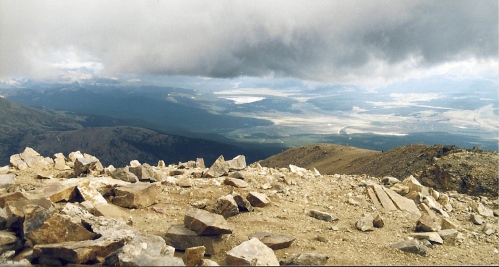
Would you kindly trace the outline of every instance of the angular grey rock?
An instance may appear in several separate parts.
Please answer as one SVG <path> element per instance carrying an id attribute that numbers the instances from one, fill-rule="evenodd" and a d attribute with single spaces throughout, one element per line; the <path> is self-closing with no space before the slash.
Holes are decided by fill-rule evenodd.
<path id="1" fill-rule="evenodd" d="M 0 188 L 4 188 L 9 186 L 15 184 L 15 179 L 16 175 L 13 173 L 8 173 L 10 174 L 0 174 Z"/>
<path id="2" fill-rule="evenodd" d="M 383 189 L 385 192 L 393 202 L 398 209 L 403 210 L 416 215 L 421 216 L 421 213 L 413 200 L 406 198 L 400 195 L 394 191 L 390 189 L 383 187 Z"/>
<path id="3" fill-rule="evenodd" d="M 75 175 L 76 177 L 80 177 L 89 175 L 93 174 L 93 171 L 97 172 L 95 173 L 99 173 L 104 170 L 103 169 L 102 165 L 98 159 L 90 159 L 82 157 L 77 157 L 75 161 L 74 162 L 74 169 Z"/>
<path id="4" fill-rule="evenodd" d="M 115 179 L 127 182 L 134 183 L 138 182 L 138 179 L 136 175 L 128 171 L 124 168 L 117 168 L 117 169 L 111 172 L 110 173 L 111 177 Z"/>
<path id="5" fill-rule="evenodd" d="M 451 229 L 459 230 L 460 228 L 460 226 L 455 222 L 454 222 L 447 218 L 443 218 L 442 220 L 441 227 L 442 230 Z"/>
<path id="6" fill-rule="evenodd" d="M 130 217 L 130 213 L 122 208 L 119 207 L 111 204 L 105 203 L 101 204 L 98 204 L 94 205 L 94 215 L 97 216 L 103 216 L 112 218 L 126 222 L 127 222 L 129 217 Z"/>
<path id="7" fill-rule="evenodd" d="M 207 168 L 205 166 L 204 159 L 202 158 L 197 158 L 196 161 L 196 167 L 199 168 L 203 169 Z"/>
<path id="8" fill-rule="evenodd" d="M 208 178 L 216 178 L 225 175 L 229 172 L 229 167 L 227 163 L 225 161 L 223 156 L 219 156 L 209 169 L 203 176 L 203 177 Z"/>
<path id="9" fill-rule="evenodd" d="M 98 236 L 94 233 L 89 231 L 80 223 L 74 223 L 68 215 L 63 215 L 55 213 L 44 221 L 42 225 L 35 229 L 25 230 L 25 238 L 30 241 L 30 245 L 59 243 L 71 241 L 76 241 L 91 240 Z"/>
<path id="10" fill-rule="evenodd" d="M 389 188 L 398 194 L 403 196 L 409 193 L 410 188 L 407 186 L 401 183 L 398 183 L 394 185 Z"/>
<path id="11" fill-rule="evenodd" d="M 473 210 L 480 215 L 486 217 L 494 217 L 494 215 L 493 210 L 486 207 L 481 203 L 479 203 L 473 202 L 471 206 L 472 206 Z"/>
<path id="12" fill-rule="evenodd" d="M 234 178 L 226 177 L 224 181 L 224 184 L 233 186 L 239 188 L 244 188 L 248 186 L 248 183 L 242 180 Z"/>
<path id="13" fill-rule="evenodd" d="M 420 193 L 424 196 L 425 196 L 429 195 L 429 191 L 427 187 L 423 186 L 418 180 L 411 175 L 410 175 L 402 181 L 402 185 L 403 184 L 409 187 L 409 192 L 416 192 Z"/>
<path id="14" fill-rule="evenodd" d="M 256 192 L 250 192 L 247 196 L 246 198 L 250 203 L 252 206 L 257 207 L 264 207 L 270 204 L 270 199 L 264 194 L 263 194 Z"/>
<path id="15" fill-rule="evenodd" d="M 226 218 L 237 215 L 239 212 L 238 206 L 232 195 L 228 195 L 224 196 L 217 199 L 215 203 L 214 211 L 218 214 L 222 215 L 225 219 Z"/>
<path id="16" fill-rule="evenodd" d="M 235 247 L 226 253 L 226 263 L 229 265 L 234 265 L 267 266 L 275 266 L 279 265 L 279 261 L 277 259 L 272 249 L 268 247 L 256 238 L 253 238 L 247 241 L 246 241 Z"/>
<path id="17" fill-rule="evenodd" d="M 382 215 L 378 214 L 374 217 L 373 222 L 373 226 L 377 228 L 382 228 L 384 225 L 384 219 L 380 216 Z"/>
<path id="18" fill-rule="evenodd" d="M 296 254 L 286 259 L 280 261 L 280 265 L 292 265 L 309 266 L 326 265 L 329 258 L 329 256 L 321 254 L 311 253 L 299 253 L 301 254 Z"/>
<path id="19" fill-rule="evenodd" d="M 433 219 L 428 215 L 424 214 L 418 220 L 416 224 L 415 231 L 418 232 L 436 232 L 440 230 L 441 228 L 437 220 Z"/>
<path id="20" fill-rule="evenodd" d="M 54 165 L 54 169 L 57 170 L 64 171 L 62 170 L 67 170 L 72 169 L 67 165 L 65 155 L 64 157 L 63 153 L 57 153 L 53 155 Z"/>
<path id="21" fill-rule="evenodd" d="M 105 258 L 119 249 L 125 244 L 124 239 L 114 240 L 100 238 L 96 240 L 92 240 L 68 242 L 53 244 L 35 245 L 33 252 L 36 258 L 42 255 L 62 260 L 69 263 L 80 264 L 88 263 L 94 261 L 98 258 L 104 259 Z"/>
<path id="22" fill-rule="evenodd" d="M 233 229 L 233 225 L 226 222 L 225 218 L 221 215 L 209 212 L 201 209 L 189 208 L 186 212 L 184 219 L 184 225 L 188 228 L 194 231 L 200 235 L 215 235 L 228 234 L 232 233 Z"/>
<path id="23" fill-rule="evenodd" d="M 195 232 L 187 228 L 182 224 L 178 224 L 176 225 L 172 225 L 168 230 L 165 236 L 167 244 L 173 247 L 178 250 L 185 251 L 187 248 L 200 246 L 204 246 L 206 250 L 204 254 L 210 255 L 214 255 L 220 252 L 221 249 L 225 240 L 226 235 L 204 236 L 200 236 Z"/>
<path id="24" fill-rule="evenodd" d="M 144 164 L 133 167 L 132 166 L 128 168 L 130 172 L 136 175 L 139 181 L 146 182 L 156 182 L 158 181 L 154 175 L 152 168 L 149 164 L 145 163 Z"/>
<path id="25" fill-rule="evenodd" d="M 114 194 L 115 196 L 112 200 L 113 204 L 117 205 L 121 207 L 130 208 L 142 208 L 150 206 L 156 203 L 161 192 L 161 186 L 157 183 L 150 184 L 148 183 L 137 183 L 126 186 L 121 186 L 114 189 Z"/>
<path id="26" fill-rule="evenodd" d="M 444 229 L 446 230 L 441 230 L 437 232 L 444 241 L 444 244 L 451 244 L 451 245 L 455 244 L 457 237 L 459 233 L 456 229 Z"/>
<path id="27" fill-rule="evenodd" d="M 10 158 L 11 165 L 20 170 L 24 170 L 28 168 L 36 168 L 41 170 L 46 169 L 50 169 L 53 165 L 53 160 L 50 158 L 45 158 L 37 152 L 30 147 L 26 147 L 22 153 L 13 155 Z"/>
<path id="28" fill-rule="evenodd" d="M 5 225 L 7 222 L 8 217 L 4 209 L 2 208 L 0 208 L 0 230 L 5 228 Z"/>
<path id="29" fill-rule="evenodd" d="M 188 177 L 183 177 L 177 180 L 177 185 L 181 187 L 192 187 L 193 185 L 192 179 L 191 179 Z"/>
<path id="30" fill-rule="evenodd" d="M 66 203 L 62 209 L 61 208 L 60 213 L 69 216 L 73 222 L 77 223 L 81 223 L 81 218 L 87 218 L 95 216 L 89 212 L 82 204 L 78 203 Z"/>
<path id="31" fill-rule="evenodd" d="M 29 200 L 10 201 L 6 203 L 6 212 L 8 217 L 6 227 L 10 228 L 14 230 L 19 231 L 21 238 L 25 235 L 42 226 L 47 219 L 55 212 L 55 209 L 50 201 L 46 199 L 35 199 Z"/>
<path id="32" fill-rule="evenodd" d="M 388 176 L 384 176 L 386 177 L 383 177 L 381 181 L 384 185 L 388 185 L 392 186 L 396 184 L 401 182 L 400 180 L 394 177 Z"/>
<path id="33" fill-rule="evenodd" d="M 207 259 L 203 259 L 200 265 L 198 266 L 218 266 L 220 265 L 216 262 L 212 260 Z"/>
<path id="34" fill-rule="evenodd" d="M 377 184 L 371 184 L 367 185 L 368 188 L 372 188 L 373 191 L 376 195 L 384 209 L 388 210 L 389 211 L 393 210 L 397 210 L 397 208 L 393 202 L 383 189 L 384 187 Z"/>
<path id="35" fill-rule="evenodd" d="M 0 230 L 0 254 L 10 249 L 5 249 L 3 248 L 8 246 L 6 245 L 11 245 L 17 242 L 18 240 L 18 238 L 14 232 Z"/>
<path id="36" fill-rule="evenodd" d="M 196 266 L 201 265 L 204 258 L 204 256 L 206 249 L 204 246 L 199 246 L 195 247 L 191 247 L 186 249 L 182 258 L 185 265 L 188 266 Z"/>
<path id="37" fill-rule="evenodd" d="M 0 208 L 5 208 L 7 202 L 11 201 L 28 200 L 28 197 L 32 197 L 31 196 L 24 192 L 12 192 L 14 193 L 9 193 L 0 195 Z"/>
<path id="38" fill-rule="evenodd" d="M 481 215 L 475 214 L 474 213 L 470 215 L 470 218 L 471 222 L 472 222 L 477 225 L 482 225 L 484 222 L 483 217 Z"/>
<path id="39" fill-rule="evenodd" d="M 374 229 L 373 221 L 374 219 L 371 215 L 367 214 L 364 214 L 360 219 L 356 221 L 355 226 L 357 229 L 363 232 L 369 231 L 373 231 Z"/>
<path id="40" fill-rule="evenodd" d="M 111 218 L 99 216 L 94 216 L 90 217 L 85 217 L 80 219 L 85 228 L 91 231 L 108 239 L 117 240 L 125 239 L 126 240 L 130 240 L 137 234 L 138 230 L 137 228 L 134 228 L 126 224 L 125 222 Z"/>
<path id="41" fill-rule="evenodd" d="M 486 234 L 486 235 L 490 235 L 495 233 L 496 232 L 498 227 L 497 224 L 486 223 L 482 228 L 482 232 Z"/>
<path id="42" fill-rule="evenodd" d="M 107 203 L 106 199 L 102 196 L 98 190 L 89 186 L 89 183 L 82 183 L 77 186 L 76 189 L 81 197 L 82 197 L 84 201 L 88 201 L 94 205 L 101 204 L 107 204 Z"/>
<path id="43" fill-rule="evenodd" d="M 441 244 L 443 244 L 443 240 L 437 232 L 419 232 L 417 233 L 411 233 L 409 236 L 413 237 L 417 239 L 426 239 L 434 243 Z"/>
<path id="44" fill-rule="evenodd" d="M 230 171 L 233 171 L 242 170 L 246 168 L 246 163 L 245 156 L 243 155 L 239 155 L 230 160 L 226 161 L 227 164 Z"/>
<path id="45" fill-rule="evenodd" d="M 339 218 L 332 214 L 312 209 L 308 211 L 307 215 L 316 219 L 326 221 L 334 221 L 339 220 Z"/>
<path id="46" fill-rule="evenodd" d="M 348 203 L 357 206 L 364 207 L 368 207 L 369 205 L 369 203 L 365 200 L 364 196 L 352 196 L 348 198 Z"/>
<path id="47" fill-rule="evenodd" d="M 412 253 L 420 255 L 425 255 L 427 252 L 427 247 L 421 244 L 418 240 L 414 239 L 410 239 L 412 240 L 402 241 L 391 245 L 391 247 L 398 249 L 405 252 Z"/>
<path id="48" fill-rule="evenodd" d="M 253 207 L 249 201 L 236 192 L 233 192 L 232 195 L 238 207 L 239 211 L 249 211 L 249 212 L 253 211 Z"/>
<path id="49" fill-rule="evenodd" d="M 126 241 L 119 253 L 110 256 L 105 260 L 106 265 L 131 266 L 184 266 L 183 260 L 174 256 L 175 248 L 166 245 L 164 238 L 149 234 L 138 233 L 130 240 Z"/>
<path id="50" fill-rule="evenodd" d="M 296 238 L 290 235 L 277 234 L 273 234 L 269 232 L 258 232 L 252 234 L 248 237 L 249 239 L 256 238 L 257 238 L 263 243 L 272 249 L 275 250 L 286 248 L 291 246 L 292 243 L 295 239 Z"/>
<path id="51" fill-rule="evenodd" d="M 427 215 L 425 216 L 429 216 L 431 219 L 436 220 L 438 219 L 437 215 L 433 212 L 433 210 L 428 207 L 425 203 L 420 203 L 418 206 L 421 211 L 423 215 L 421 216 Z"/>

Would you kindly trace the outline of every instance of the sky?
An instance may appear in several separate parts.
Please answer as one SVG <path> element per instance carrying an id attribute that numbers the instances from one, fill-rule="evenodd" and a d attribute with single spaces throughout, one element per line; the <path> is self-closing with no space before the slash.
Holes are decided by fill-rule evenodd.
<path id="1" fill-rule="evenodd" d="M 0 5 L 0 82 L 11 83 L 18 79 L 56 79 L 73 75 L 81 79 L 97 76 L 106 77 L 126 77 L 131 81 L 138 81 L 147 77 L 192 77 L 196 79 L 227 80 L 237 84 L 238 79 L 289 79 L 309 83 L 362 85 L 367 87 L 385 85 L 437 76 L 447 79 L 497 79 L 498 65 L 498 0 L 475 0 L 401 1 L 397 0 L 301 1 L 172 1 L 152 0 L 138 1 L 80 0 L 49 1 L 1 0 Z"/>

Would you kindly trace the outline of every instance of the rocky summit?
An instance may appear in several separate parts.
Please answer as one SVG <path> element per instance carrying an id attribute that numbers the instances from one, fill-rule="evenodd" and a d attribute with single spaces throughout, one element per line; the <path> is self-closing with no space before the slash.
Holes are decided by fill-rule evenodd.
<path id="1" fill-rule="evenodd" d="M 23 152 L 10 156 L 10 164 L 0 168 L 0 265 L 37 265 L 173 266 L 270 265 L 496 265 L 498 257 L 498 213 L 499 201 L 482 182 L 479 190 L 467 191 L 458 186 L 441 186 L 442 173 L 451 173 L 444 164 L 403 177 L 342 174 L 323 175 L 315 168 L 309 169 L 291 164 L 285 167 L 262 167 L 259 163 L 247 164 L 243 154 L 227 161 L 222 155 L 210 167 L 205 167 L 203 159 L 167 164 L 161 160 L 154 166 L 131 159 L 128 166 L 103 166 L 98 158 L 76 150 L 66 156 L 61 153 L 45 156 L 28 147 Z M 460 167 L 465 165 L 464 156 L 459 158 Z M 433 185 L 430 178 L 432 173 L 437 173 Z"/>

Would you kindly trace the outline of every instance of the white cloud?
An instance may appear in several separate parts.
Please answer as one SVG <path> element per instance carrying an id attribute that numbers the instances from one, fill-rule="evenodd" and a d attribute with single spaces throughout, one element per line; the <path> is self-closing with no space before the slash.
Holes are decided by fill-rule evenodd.
<path id="1" fill-rule="evenodd" d="M 370 84 L 375 85 L 437 73 L 453 75 L 457 78 L 465 76 L 475 77 L 483 72 L 497 73 L 497 0 L 470 1 L 406 1 L 386 0 L 373 2 L 369 0 L 333 1 L 168 1 L 147 0 L 141 1 L 102 1 L 98 0 L 78 1 L 45 1 L 6 0 L 0 2 L 0 77 L 23 75 L 30 77 L 58 76 L 69 68 L 86 68 L 103 75 L 179 75 L 230 78 L 244 76 L 275 78 L 281 77 L 331 83 Z"/>

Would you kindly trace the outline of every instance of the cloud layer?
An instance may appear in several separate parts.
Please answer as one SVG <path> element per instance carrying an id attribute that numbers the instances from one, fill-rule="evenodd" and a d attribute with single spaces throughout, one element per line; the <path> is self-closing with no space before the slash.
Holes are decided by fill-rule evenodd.
<path id="1" fill-rule="evenodd" d="M 357 0 L 347 1 L 112 1 L 0 1 L 0 78 L 19 75 L 37 78 L 60 75 L 62 70 L 83 70 L 104 75 L 130 74 L 179 75 L 227 78 L 241 76 L 270 77 L 289 77 L 313 81 L 346 82 L 377 77 L 392 78 L 415 69 L 429 68 L 446 64 L 465 61 L 482 62 L 497 61 L 498 45 L 498 4 L 496 0 L 408 1 L 389 0 L 383 1 Z"/>

